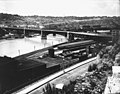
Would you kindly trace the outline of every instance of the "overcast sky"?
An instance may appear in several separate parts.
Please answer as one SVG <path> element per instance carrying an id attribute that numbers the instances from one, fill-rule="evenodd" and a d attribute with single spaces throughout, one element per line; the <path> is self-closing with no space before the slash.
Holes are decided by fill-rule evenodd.
<path id="1" fill-rule="evenodd" d="M 12 14 L 27 15 L 32 15 L 49 16 L 118 16 L 120 13 L 118 10 L 119 9 L 119 5 L 118 1 L 120 0 L 0 0 L 0 13 L 8 13 Z"/>

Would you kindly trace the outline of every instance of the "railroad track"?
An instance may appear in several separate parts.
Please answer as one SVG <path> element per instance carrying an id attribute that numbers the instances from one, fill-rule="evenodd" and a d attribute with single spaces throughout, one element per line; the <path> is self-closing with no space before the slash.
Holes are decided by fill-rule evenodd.
<path id="1" fill-rule="evenodd" d="M 51 81 L 69 72 L 81 66 L 89 63 L 96 60 L 96 57 L 93 57 L 93 58 L 83 61 L 74 65 L 70 67 L 60 71 L 51 75 L 40 80 L 33 83 L 32 84 L 25 87 L 17 91 L 12 93 L 13 94 L 31 94 L 31 93 L 36 91 L 37 90 L 41 87 L 45 85 Z"/>

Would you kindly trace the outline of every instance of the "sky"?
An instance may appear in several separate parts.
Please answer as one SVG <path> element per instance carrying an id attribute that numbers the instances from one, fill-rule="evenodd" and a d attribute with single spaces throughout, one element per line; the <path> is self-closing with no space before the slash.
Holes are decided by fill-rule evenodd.
<path id="1" fill-rule="evenodd" d="M 43 16 L 120 16 L 120 5 L 119 0 L 0 0 L 0 13 L 4 13 L 15 14 L 26 16 L 36 15 Z"/>

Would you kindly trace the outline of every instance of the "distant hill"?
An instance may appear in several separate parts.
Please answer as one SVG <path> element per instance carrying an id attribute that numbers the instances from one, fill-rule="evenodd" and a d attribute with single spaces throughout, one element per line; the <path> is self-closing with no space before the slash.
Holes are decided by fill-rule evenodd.
<path id="1" fill-rule="evenodd" d="M 96 17 L 92 16 L 94 17 L 81 17 L 71 16 L 61 17 L 45 16 L 36 16 L 38 15 L 30 16 L 23 16 L 8 14 L 0 13 L 0 26 L 18 27 L 26 27 L 39 28 L 40 24 L 41 25 L 45 26 L 46 29 L 51 29 L 68 30 L 78 29 L 81 27 L 79 26 L 86 25 L 91 25 L 89 26 L 95 25 L 99 25 L 109 27 L 115 27 L 120 26 L 120 17 L 109 17 L 105 16 L 99 17 L 101 16 Z"/>
<path id="2" fill-rule="evenodd" d="M 45 16 L 36 16 L 38 15 L 30 16 L 21 16 L 17 15 L 7 14 L 0 13 L 0 17 L 1 21 L 0 24 L 5 24 L 10 25 L 8 24 L 14 25 L 19 24 L 17 25 L 22 24 L 26 24 L 31 25 L 32 24 L 33 25 L 38 24 L 49 25 L 47 24 L 61 23 L 70 22 L 86 19 L 90 19 L 95 17 L 77 17 L 73 16 L 59 17 Z"/>

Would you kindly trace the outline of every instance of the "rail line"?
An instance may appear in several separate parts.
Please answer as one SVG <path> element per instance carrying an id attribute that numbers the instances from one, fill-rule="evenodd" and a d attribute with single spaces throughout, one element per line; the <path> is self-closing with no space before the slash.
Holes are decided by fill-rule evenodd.
<path id="1" fill-rule="evenodd" d="M 13 94 L 30 94 L 35 91 L 42 86 L 57 78 L 67 73 L 68 72 L 69 72 L 83 65 L 96 60 L 96 57 L 91 58 L 89 59 L 76 64 L 70 67 L 65 69 L 53 74 L 38 81 L 34 82 L 34 83 L 23 88 L 17 91 L 12 93 Z"/>

